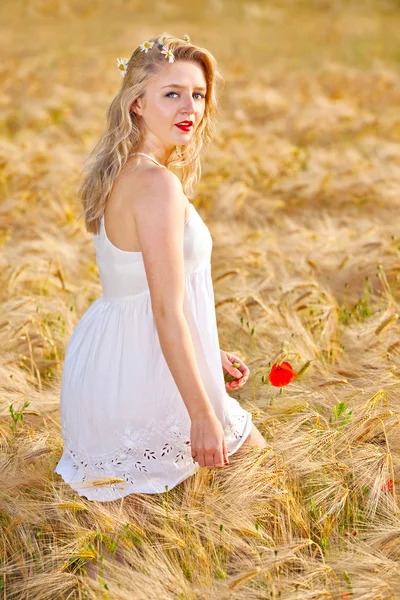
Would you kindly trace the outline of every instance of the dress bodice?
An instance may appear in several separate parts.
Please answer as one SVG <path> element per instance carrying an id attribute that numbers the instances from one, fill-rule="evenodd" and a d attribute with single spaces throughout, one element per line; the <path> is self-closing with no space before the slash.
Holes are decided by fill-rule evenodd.
<path id="1" fill-rule="evenodd" d="M 107 236 L 104 223 L 104 215 L 102 215 L 99 234 L 92 234 L 96 252 L 96 259 L 103 291 L 105 297 L 111 299 L 138 295 L 149 291 L 142 253 L 140 252 L 122 250 L 113 245 Z M 188 274 L 205 265 L 209 265 L 211 261 L 212 243 L 212 238 L 208 228 L 200 216 L 193 204 L 190 204 L 190 214 L 184 225 L 184 259 L 185 273 Z"/>

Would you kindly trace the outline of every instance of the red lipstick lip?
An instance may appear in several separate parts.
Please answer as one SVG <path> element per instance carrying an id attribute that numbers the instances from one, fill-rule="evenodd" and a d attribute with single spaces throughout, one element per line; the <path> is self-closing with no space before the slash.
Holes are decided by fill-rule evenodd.
<path id="1" fill-rule="evenodd" d="M 182 126 L 192 126 L 193 124 L 193 122 L 191 121 L 183 121 L 178 123 L 175 125 Z"/>
<path id="2" fill-rule="evenodd" d="M 177 127 L 184 131 L 190 131 L 190 128 L 191 130 L 192 125 L 187 125 L 175 124 Z"/>

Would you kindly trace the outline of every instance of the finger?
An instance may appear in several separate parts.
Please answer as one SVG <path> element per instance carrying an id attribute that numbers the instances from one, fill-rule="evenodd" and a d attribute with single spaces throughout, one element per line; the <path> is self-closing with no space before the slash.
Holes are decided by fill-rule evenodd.
<path id="1" fill-rule="evenodd" d="M 238 371 L 240 371 L 241 376 L 247 376 L 250 374 L 250 370 L 249 369 L 242 360 L 237 357 L 234 357 L 237 359 L 232 361 L 232 365 L 234 363 L 240 363 L 240 366 L 234 368 Z"/>
<path id="2" fill-rule="evenodd" d="M 226 440 L 224 436 L 223 443 L 223 450 L 224 462 L 227 464 L 229 464 L 228 452 L 227 451 Z"/>
<path id="3" fill-rule="evenodd" d="M 218 451 L 214 453 L 214 466 L 217 467 L 221 468 L 225 466 L 225 464 L 223 450 L 222 446 L 221 445 L 221 449 Z"/>
<path id="4" fill-rule="evenodd" d="M 207 465 L 206 455 L 205 452 L 200 452 L 200 459 L 199 463 L 202 467 L 206 467 Z"/>
<path id="5" fill-rule="evenodd" d="M 202 462 L 203 460 L 202 455 L 200 450 L 192 450 L 192 451 L 195 455 L 193 459 L 194 461 L 198 463 L 200 467 L 201 467 L 203 463 Z"/>
<path id="6" fill-rule="evenodd" d="M 242 370 L 241 368 L 241 379 L 245 378 L 247 379 L 250 373 L 249 369 L 246 369 L 248 368 L 244 366 Z"/>
<path id="7" fill-rule="evenodd" d="M 209 451 L 206 451 L 205 454 L 205 466 L 211 468 L 215 466 L 214 459 L 214 453 Z"/>
<path id="8" fill-rule="evenodd" d="M 241 376 L 243 369 L 247 368 L 241 360 L 241 359 L 237 357 L 234 355 L 230 354 L 228 358 L 234 370 L 234 373 L 231 374 L 236 377 Z M 233 366 L 234 364 L 238 364 L 241 366 L 236 367 Z"/>
<path id="9" fill-rule="evenodd" d="M 237 379 L 241 379 L 245 378 L 247 379 L 250 373 L 250 371 L 243 363 L 241 366 L 237 368 L 237 370 L 240 374 L 237 378 Z"/>
<path id="10" fill-rule="evenodd" d="M 242 379 L 238 379 L 232 382 L 231 383 L 232 388 L 236 388 L 240 386 L 241 384 L 242 386 L 243 381 Z"/>

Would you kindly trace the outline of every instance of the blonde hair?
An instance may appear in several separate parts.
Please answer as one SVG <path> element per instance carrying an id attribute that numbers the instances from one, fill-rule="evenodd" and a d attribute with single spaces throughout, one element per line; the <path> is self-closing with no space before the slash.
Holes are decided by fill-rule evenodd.
<path id="1" fill-rule="evenodd" d="M 158 75 L 168 60 L 161 52 L 157 36 L 148 41 L 154 41 L 154 47 L 147 52 L 141 52 L 138 46 L 126 66 L 126 71 L 121 88 L 113 100 L 107 112 L 107 119 L 104 132 L 93 150 L 86 160 L 90 165 L 84 169 L 87 174 L 78 192 L 78 198 L 84 210 L 80 217 L 85 214 L 85 224 L 87 231 L 98 235 L 100 228 L 100 218 L 103 213 L 115 180 L 130 156 L 139 147 L 140 135 L 136 114 L 130 110 L 132 103 L 144 94 L 146 86 L 154 77 Z M 173 50 L 175 61 L 196 61 L 202 66 L 207 86 L 204 117 L 186 146 L 176 146 L 169 158 L 166 167 L 182 167 L 181 183 L 186 196 L 191 198 L 201 175 L 200 153 L 208 147 L 215 129 L 215 118 L 219 108 L 216 85 L 224 81 L 217 69 L 215 58 L 209 51 L 183 39 L 171 36 L 165 39 L 164 46 L 169 50 Z"/>

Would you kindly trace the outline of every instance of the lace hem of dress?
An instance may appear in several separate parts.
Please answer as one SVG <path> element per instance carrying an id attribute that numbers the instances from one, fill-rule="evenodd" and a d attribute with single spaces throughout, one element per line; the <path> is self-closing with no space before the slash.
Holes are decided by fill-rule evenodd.
<path id="1" fill-rule="evenodd" d="M 161 427 L 160 422 L 153 419 L 146 428 L 139 429 L 129 421 L 118 434 L 120 446 L 111 453 L 94 456 L 88 454 L 74 443 L 68 433 L 65 420 L 61 419 L 63 439 L 65 443 L 64 452 L 72 459 L 74 468 L 82 475 L 81 482 L 100 478 L 118 478 L 126 481 L 128 485 L 135 485 L 140 478 L 154 476 L 156 480 L 164 461 L 170 469 L 171 465 L 178 470 L 187 471 L 197 465 L 191 455 L 190 429 L 187 425 L 188 421 L 183 418 L 182 413 L 176 412 L 169 415 Z M 227 441 L 232 439 L 237 440 L 242 437 L 247 414 L 240 406 L 238 411 L 230 411 L 229 415 L 225 413 L 226 418 L 224 431 Z M 115 484 L 111 484 L 111 488 L 115 489 Z"/>

